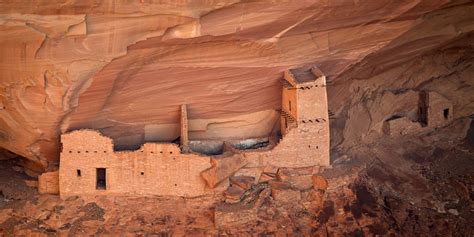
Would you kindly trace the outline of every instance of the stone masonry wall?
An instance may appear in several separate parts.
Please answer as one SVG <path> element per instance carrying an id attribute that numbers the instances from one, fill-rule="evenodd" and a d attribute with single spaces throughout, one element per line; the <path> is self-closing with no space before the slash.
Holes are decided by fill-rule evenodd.
<path id="1" fill-rule="evenodd" d="M 113 152 L 112 141 L 96 132 L 85 130 L 79 130 L 62 136 L 63 148 L 61 155 L 61 160 L 59 176 L 60 182 L 60 196 L 83 195 L 126 195 L 130 196 L 157 195 L 173 195 L 190 197 L 203 195 L 209 192 L 200 174 L 204 170 L 210 168 L 210 158 L 192 154 L 181 154 L 179 148 L 174 144 L 145 144 L 139 150 L 130 152 Z M 106 190 L 96 190 L 96 168 L 106 168 Z M 77 171 L 80 170 L 80 177 Z"/>
<path id="2" fill-rule="evenodd" d="M 263 167 L 268 165 L 278 167 L 298 167 L 321 166 L 325 166 L 329 165 L 329 129 L 328 122 L 321 121 L 319 122 L 300 123 L 297 128 L 291 129 L 280 142 L 272 150 L 264 151 L 254 150 L 256 151 L 248 151 L 244 153 L 244 157 L 249 161 L 247 168 L 254 167 Z"/>
<path id="3" fill-rule="evenodd" d="M 453 119 L 453 107 L 452 103 L 441 95 L 435 92 L 429 92 L 428 95 L 427 121 L 429 127 L 437 127 L 445 125 Z"/>
<path id="4" fill-rule="evenodd" d="M 281 106 L 283 111 L 287 112 L 289 114 L 294 118 L 297 118 L 298 109 L 296 108 L 300 105 L 298 105 L 296 89 L 284 88 L 283 87 L 282 96 L 282 104 Z M 291 110 L 290 107 L 290 103 L 291 105 Z"/>
<path id="5" fill-rule="evenodd" d="M 298 110 L 298 123 L 301 123 L 303 121 L 318 119 L 323 119 L 327 121 L 328 117 L 328 112 L 326 91 L 326 87 L 313 87 L 309 89 L 297 89 L 298 99 L 299 103 L 297 108 Z"/>

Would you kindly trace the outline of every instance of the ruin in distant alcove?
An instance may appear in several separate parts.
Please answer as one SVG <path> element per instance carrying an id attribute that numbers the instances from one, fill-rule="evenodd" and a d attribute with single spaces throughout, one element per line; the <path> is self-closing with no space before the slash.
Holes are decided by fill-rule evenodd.
<path id="1" fill-rule="evenodd" d="M 182 105 L 180 122 L 181 126 L 180 145 L 169 143 L 147 143 L 134 151 L 113 151 L 113 140 L 93 130 L 79 130 L 61 135 L 61 141 L 63 146 L 60 159 L 59 182 L 60 196 L 83 195 L 118 195 L 137 196 L 150 195 L 199 196 L 213 192 L 215 187 L 231 176 L 241 168 L 264 167 L 268 166 L 281 167 L 305 167 L 329 165 L 329 123 L 325 75 L 318 69 L 314 67 L 286 71 L 282 79 L 281 132 L 281 139 L 276 141 L 273 136 L 238 141 L 224 141 L 221 155 L 206 155 L 195 152 L 189 147 L 187 105 Z"/>

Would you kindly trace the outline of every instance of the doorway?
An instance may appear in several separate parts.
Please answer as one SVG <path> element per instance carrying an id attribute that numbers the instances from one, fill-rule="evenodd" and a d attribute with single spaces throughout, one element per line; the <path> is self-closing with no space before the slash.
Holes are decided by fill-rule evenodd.
<path id="1" fill-rule="evenodd" d="M 99 190 L 106 190 L 106 169 L 104 168 L 97 168 L 96 171 L 96 189 Z"/>

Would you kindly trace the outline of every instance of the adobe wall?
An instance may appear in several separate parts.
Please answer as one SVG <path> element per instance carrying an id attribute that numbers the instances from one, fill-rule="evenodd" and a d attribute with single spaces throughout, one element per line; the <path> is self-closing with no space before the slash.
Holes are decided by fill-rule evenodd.
<path id="1" fill-rule="evenodd" d="M 453 107 L 452 103 L 441 95 L 435 92 L 427 92 L 427 123 L 428 127 L 437 127 L 445 125 L 453 119 Z M 445 115 L 445 109 L 448 112 Z"/>
<path id="2" fill-rule="evenodd" d="M 317 119 L 321 119 L 328 120 L 328 109 L 327 102 L 326 87 L 317 87 L 315 86 L 307 90 L 306 88 L 297 90 L 298 101 L 299 101 L 297 109 L 298 109 L 298 115 L 297 119 L 300 124 L 303 119 L 305 121 Z"/>
<path id="3" fill-rule="evenodd" d="M 131 152 L 113 152 L 112 141 L 96 132 L 87 130 L 79 130 L 62 136 L 63 149 L 61 153 L 61 160 L 59 174 L 61 196 L 82 195 L 126 195 L 130 196 L 157 195 L 173 195 L 190 197 L 203 195 L 209 192 L 204 181 L 200 176 L 201 171 L 210 168 L 210 158 L 192 154 L 181 154 L 178 146 L 174 144 L 145 144 L 139 150 Z M 96 190 L 96 168 L 106 168 L 106 190 Z M 77 175 L 77 169 L 81 169 L 81 176 Z"/>
<path id="4" fill-rule="evenodd" d="M 257 167 L 263 167 L 269 165 L 277 167 L 297 167 L 320 166 L 325 166 L 329 165 L 329 125 L 327 121 L 320 120 L 320 122 L 316 122 L 300 123 L 297 128 L 294 128 L 289 131 L 272 150 L 263 151 L 261 150 L 247 151 L 243 154 L 249 163 L 247 164 L 246 168 Z"/>
<path id="5" fill-rule="evenodd" d="M 297 99 L 297 89 L 283 88 L 282 93 L 282 104 L 281 106 L 283 111 L 287 112 L 289 114 L 294 118 L 296 119 L 297 117 L 298 106 L 299 101 Z M 291 103 L 291 111 L 289 105 L 289 104 L 289 100 Z"/>

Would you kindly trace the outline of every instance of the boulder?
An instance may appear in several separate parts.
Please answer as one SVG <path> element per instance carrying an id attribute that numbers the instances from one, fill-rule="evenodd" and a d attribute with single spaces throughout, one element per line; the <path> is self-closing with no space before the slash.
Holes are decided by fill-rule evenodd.
<path id="1" fill-rule="evenodd" d="M 324 191 L 328 188 L 328 184 L 327 180 L 323 177 L 318 175 L 313 175 L 312 177 L 313 187 L 314 189 Z"/>
<path id="2" fill-rule="evenodd" d="M 258 182 L 261 183 L 267 182 L 271 180 L 274 180 L 276 178 L 276 174 L 274 173 L 269 173 L 263 172 L 260 177 Z"/>
<path id="3" fill-rule="evenodd" d="M 255 182 L 255 178 L 250 176 L 232 176 L 231 178 L 230 176 L 230 181 L 231 185 L 240 187 L 241 188 L 245 190 L 250 188 L 252 184 L 256 183 Z"/>
<path id="4" fill-rule="evenodd" d="M 287 181 L 292 177 L 297 176 L 312 175 L 313 171 L 313 167 L 307 167 L 303 168 L 282 168 L 278 169 L 277 174 L 277 179 L 280 181 Z"/>
<path id="5" fill-rule="evenodd" d="M 290 185 L 296 189 L 301 190 L 301 191 L 311 189 L 313 186 L 312 175 L 313 171 L 313 167 L 309 167 L 305 168 L 280 168 L 277 173 L 277 180 L 289 183 Z"/>
<path id="6" fill-rule="evenodd" d="M 247 164 L 247 161 L 239 154 L 235 154 L 231 156 L 221 157 L 215 157 L 211 158 L 211 168 L 206 170 L 201 173 L 202 178 L 205 180 L 207 185 L 211 188 L 215 187 L 222 181 L 227 178 L 231 176 L 236 172 Z"/>
<path id="7" fill-rule="evenodd" d="M 241 198 L 245 191 L 245 190 L 238 186 L 229 186 L 225 192 L 224 191 L 225 201 L 227 203 L 236 203 L 240 202 Z"/>

